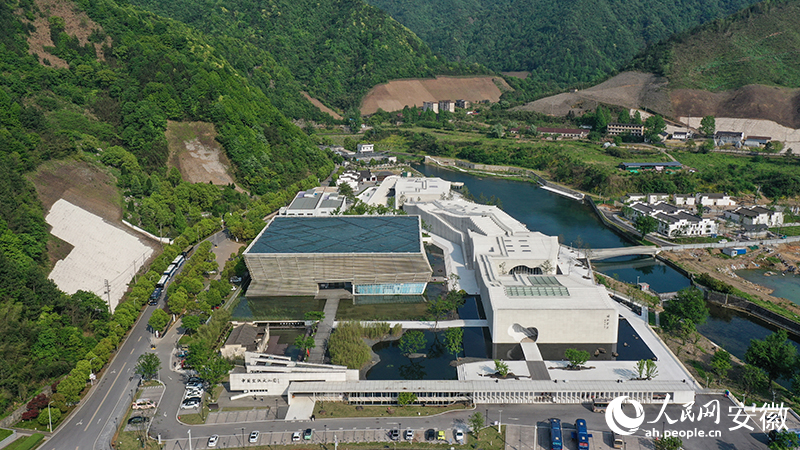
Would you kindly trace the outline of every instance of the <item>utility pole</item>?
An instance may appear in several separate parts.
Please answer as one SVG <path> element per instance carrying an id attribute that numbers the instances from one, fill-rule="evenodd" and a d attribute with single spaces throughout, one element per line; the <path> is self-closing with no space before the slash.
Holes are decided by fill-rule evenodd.
<path id="1" fill-rule="evenodd" d="M 192 450 L 192 446 L 191 439 L 192 441 L 191 434 L 191 429 L 188 430 L 189 440 L 189 450 Z"/>

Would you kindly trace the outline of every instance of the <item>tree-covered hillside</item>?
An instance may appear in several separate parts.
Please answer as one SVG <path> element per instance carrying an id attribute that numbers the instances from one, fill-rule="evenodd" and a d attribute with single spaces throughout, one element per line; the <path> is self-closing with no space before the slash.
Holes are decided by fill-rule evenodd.
<path id="1" fill-rule="evenodd" d="M 532 0 L 443 0 L 432 2 L 425 0 L 367 0 L 372 4 L 385 10 L 413 31 L 437 53 L 451 60 L 482 64 L 494 70 L 509 71 L 531 71 L 531 80 L 521 88 L 536 93 L 592 81 L 620 68 L 647 44 L 665 39 L 674 33 L 731 13 L 754 2 L 750 0 L 680 0 L 673 2 L 649 0 L 609 0 L 577 1 Z"/>
<path id="2" fill-rule="evenodd" d="M 797 25 L 800 21 L 800 0 L 770 0 L 749 7 L 731 16 L 717 20 L 653 46 L 635 58 L 632 67 L 668 76 L 671 88 L 689 88 L 716 91 L 734 89 L 751 84 L 761 84 L 796 88 L 800 86 L 800 30 Z"/>
<path id="3" fill-rule="evenodd" d="M 191 25 L 221 40 L 234 38 L 255 48 L 269 51 L 279 63 L 288 68 L 310 94 L 331 106 L 345 110 L 357 108 L 363 95 L 373 86 L 392 79 L 416 77 L 429 77 L 439 74 L 477 72 L 482 70 L 476 66 L 450 65 L 436 56 L 420 39 L 385 13 L 359 0 L 276 0 L 268 2 L 249 0 L 177 0 L 170 2 L 151 0 L 131 0 L 131 3 Z M 227 57 L 243 70 L 250 70 L 258 65 L 258 61 L 246 61 L 237 54 L 242 52 L 242 46 L 221 46 Z"/>
<path id="4" fill-rule="evenodd" d="M 59 386 L 69 402 L 75 402 L 90 370 L 98 371 L 139 313 L 160 273 L 174 254 L 161 255 L 152 265 L 154 272 L 139 279 L 130 296 L 110 315 L 103 301 L 92 293 L 64 294 L 48 278 L 48 229 L 36 191 L 26 177 L 43 162 L 52 159 L 78 159 L 91 164 L 107 164 L 127 198 L 126 214 L 141 219 L 144 227 L 176 236 L 184 231 L 180 241 L 187 245 L 215 230 L 220 219 L 204 219 L 204 211 L 219 216 L 235 211 L 228 219 L 237 236 L 252 237 L 263 225 L 262 216 L 283 205 L 293 192 L 327 176 L 334 166 L 330 158 L 272 104 L 270 98 L 248 74 L 238 70 L 204 34 L 181 23 L 111 0 L 89 0 L 73 3 L 62 0 L 0 0 L 0 229 L 0 361 L 0 414 L 38 389 L 71 372 L 75 373 Z M 167 148 L 164 133 L 168 119 L 213 122 L 219 139 L 234 166 L 237 181 L 259 197 L 255 200 L 228 187 L 223 189 L 205 184 L 190 185 L 166 170 Z M 249 215 L 242 215 L 240 205 L 249 203 Z M 254 58 L 264 56 L 255 52 L 244 56 Z M 38 49 L 36 55 L 29 54 L 29 48 Z M 264 57 L 263 65 L 275 64 Z"/>

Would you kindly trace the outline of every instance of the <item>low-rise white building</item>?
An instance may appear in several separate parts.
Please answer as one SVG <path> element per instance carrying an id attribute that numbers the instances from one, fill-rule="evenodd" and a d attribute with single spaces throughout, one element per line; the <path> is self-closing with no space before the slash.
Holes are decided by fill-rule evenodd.
<path id="1" fill-rule="evenodd" d="M 432 101 L 428 102 L 423 102 L 423 111 L 425 111 L 432 110 L 433 112 L 438 114 L 439 110 L 439 102 L 437 101 Z"/>
<path id="2" fill-rule="evenodd" d="M 673 194 L 673 201 L 676 206 L 696 206 L 696 199 L 694 195 L 688 194 Z"/>
<path id="3" fill-rule="evenodd" d="M 309 363 L 293 361 L 289 357 L 252 352 L 244 352 L 245 364 L 243 369 L 235 369 L 230 374 L 230 390 L 252 395 L 265 396 L 287 395 L 290 382 L 338 382 L 359 381 L 359 371 L 349 369 L 345 366 Z"/>
<path id="4" fill-rule="evenodd" d="M 737 202 L 731 198 L 728 194 L 722 193 L 699 193 L 695 195 L 696 204 L 704 206 L 718 206 L 716 207 L 735 206 Z"/>
<path id="5" fill-rule="evenodd" d="M 420 215 L 432 233 L 462 246 L 469 268 L 474 269 L 492 337 L 492 357 L 507 359 L 527 343 L 535 343 L 543 354 L 556 354 L 567 345 L 593 352 L 600 348 L 616 351 L 619 315 L 604 286 L 595 284 L 587 267 L 559 245 L 557 237 L 530 231 L 522 224 L 495 206 L 477 204 L 459 199 L 455 200 L 439 200 L 432 203 L 408 202 L 403 207 L 410 214 Z"/>
<path id="6" fill-rule="evenodd" d="M 626 211 L 628 217 L 634 220 L 641 216 L 649 216 L 654 218 L 658 223 L 658 227 L 656 231 L 665 236 L 671 237 L 692 236 L 705 236 L 716 234 L 718 230 L 717 224 L 714 220 L 697 216 L 668 203 L 660 202 L 653 205 L 646 205 L 642 203 L 634 203 Z"/>
<path id="7" fill-rule="evenodd" d="M 371 144 L 357 144 L 357 153 L 364 153 L 373 152 L 374 150 L 374 144 L 369 143 Z"/>
<path id="8" fill-rule="evenodd" d="M 450 195 L 451 182 L 439 178 L 415 177 L 407 178 L 397 177 L 393 179 L 396 202 L 396 207 L 399 208 L 407 201 L 422 202 L 430 202 L 443 199 Z M 389 182 L 391 177 L 385 180 L 384 183 Z"/>
<path id="9" fill-rule="evenodd" d="M 757 206 L 750 208 L 744 207 L 740 207 L 733 211 L 725 211 L 724 217 L 745 225 L 766 225 L 769 227 L 774 227 L 782 225 L 784 220 L 782 212 L 777 211 L 773 211 L 761 206 Z"/>
<path id="10" fill-rule="evenodd" d="M 279 209 L 279 215 L 286 216 L 326 216 L 330 215 L 337 210 L 341 211 L 346 209 L 346 200 L 344 196 L 340 196 L 336 187 L 319 187 L 299 192 L 289 206 L 283 207 Z"/>

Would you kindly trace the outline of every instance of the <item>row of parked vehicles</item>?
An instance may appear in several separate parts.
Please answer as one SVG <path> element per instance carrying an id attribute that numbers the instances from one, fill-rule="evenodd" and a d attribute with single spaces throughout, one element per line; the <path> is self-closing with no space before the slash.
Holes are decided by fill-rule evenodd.
<path id="1" fill-rule="evenodd" d="M 205 381 L 198 377 L 190 377 L 187 382 L 186 387 L 181 405 L 181 409 L 197 408 L 201 404 L 203 395 L 205 391 Z"/>

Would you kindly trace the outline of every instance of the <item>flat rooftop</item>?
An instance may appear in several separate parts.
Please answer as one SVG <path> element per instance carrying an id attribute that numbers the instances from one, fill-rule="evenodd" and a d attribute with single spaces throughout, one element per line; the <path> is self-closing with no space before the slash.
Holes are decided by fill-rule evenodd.
<path id="1" fill-rule="evenodd" d="M 275 254 L 350 253 L 418 253 L 422 251 L 419 218 L 415 216 L 336 216 L 334 217 L 277 217 L 267 226 L 246 251 L 249 254 Z"/>

